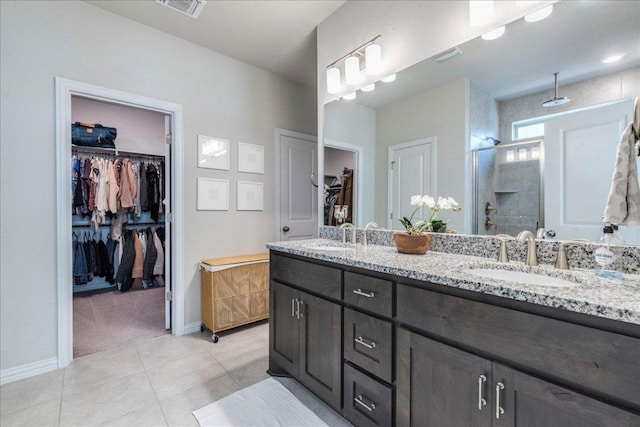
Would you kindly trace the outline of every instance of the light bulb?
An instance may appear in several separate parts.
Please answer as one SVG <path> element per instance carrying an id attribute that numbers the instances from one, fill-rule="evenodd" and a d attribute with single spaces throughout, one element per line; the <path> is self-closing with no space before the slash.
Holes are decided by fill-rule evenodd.
<path id="1" fill-rule="evenodd" d="M 376 75 L 380 73 L 382 68 L 381 49 L 380 45 L 374 44 L 370 44 L 365 50 L 365 72 L 369 75 Z"/>
<path id="2" fill-rule="evenodd" d="M 469 25 L 473 27 L 479 26 L 483 25 L 487 23 L 493 18 L 494 10 L 494 0 L 469 0 Z"/>
<path id="3" fill-rule="evenodd" d="M 344 96 L 343 99 L 348 100 L 352 100 L 356 98 L 356 94 L 355 91 Z"/>
<path id="4" fill-rule="evenodd" d="M 371 84 L 365 86 L 360 89 L 364 92 L 370 92 L 374 90 L 375 88 L 375 83 L 371 83 Z"/>
<path id="5" fill-rule="evenodd" d="M 388 83 L 392 82 L 396 80 L 396 75 L 395 73 L 381 79 L 382 82 Z"/>
<path id="6" fill-rule="evenodd" d="M 341 90 L 340 73 L 340 69 L 336 67 L 332 67 L 327 69 L 327 90 L 329 94 L 338 94 Z"/>
<path id="7" fill-rule="evenodd" d="M 356 85 L 361 82 L 360 69 L 359 58 L 356 56 L 351 56 L 345 60 L 345 80 L 348 85 Z"/>
<path id="8" fill-rule="evenodd" d="M 505 31 L 505 26 L 502 26 L 497 28 L 481 35 L 482 39 L 487 40 L 487 41 L 494 40 L 504 35 Z"/>
<path id="9" fill-rule="evenodd" d="M 545 7 L 529 14 L 524 17 L 525 21 L 530 22 L 537 22 L 542 20 L 546 18 L 552 13 L 553 9 L 553 5 L 549 5 Z"/>
<path id="10" fill-rule="evenodd" d="M 615 62 L 620 60 L 624 55 L 624 53 L 620 54 L 612 55 L 601 60 L 602 63 L 607 64 Z"/>

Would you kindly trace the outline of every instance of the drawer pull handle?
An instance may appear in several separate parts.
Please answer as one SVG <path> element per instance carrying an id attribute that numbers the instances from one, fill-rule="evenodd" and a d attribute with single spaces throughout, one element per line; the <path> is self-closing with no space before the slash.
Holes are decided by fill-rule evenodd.
<path id="1" fill-rule="evenodd" d="M 486 399 L 483 397 L 484 393 L 484 383 L 485 383 L 487 379 L 485 375 L 480 375 L 478 379 L 478 409 L 481 410 L 487 403 Z"/>
<path id="2" fill-rule="evenodd" d="M 353 340 L 356 342 L 356 343 L 364 346 L 370 349 L 372 349 L 376 347 L 376 343 L 372 341 L 370 344 L 364 341 L 362 337 L 361 336 Z"/>
<path id="3" fill-rule="evenodd" d="M 362 395 L 358 395 L 355 399 L 354 397 L 354 402 L 358 404 L 370 412 L 374 412 L 372 411 L 376 408 L 374 403 L 372 403 L 369 405 L 368 405 L 362 401 Z"/>
<path id="4" fill-rule="evenodd" d="M 359 295 L 369 298 L 373 298 L 375 297 L 375 293 L 373 292 L 367 292 L 363 291 L 359 288 L 355 290 L 353 290 L 353 293 Z"/>
<path id="5" fill-rule="evenodd" d="M 292 297 L 291 302 L 291 317 L 295 317 L 295 301 Z"/>
<path id="6" fill-rule="evenodd" d="M 496 385 L 496 419 L 500 419 L 500 416 L 504 414 L 504 410 L 501 406 L 500 398 L 501 396 L 501 391 L 504 390 L 505 386 L 502 382 L 498 382 Z"/>

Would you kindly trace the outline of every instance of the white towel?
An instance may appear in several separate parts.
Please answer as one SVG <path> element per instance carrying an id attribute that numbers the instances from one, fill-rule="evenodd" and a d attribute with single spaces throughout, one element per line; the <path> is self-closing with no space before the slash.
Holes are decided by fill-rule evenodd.
<path id="1" fill-rule="evenodd" d="M 633 126 L 631 122 L 626 128 L 622 135 L 617 148 L 617 158 L 607 202 L 604 213 L 604 222 L 618 225 L 629 226 L 635 226 L 640 225 L 640 187 L 638 181 L 638 174 L 636 161 L 635 138 L 632 128 Z"/>

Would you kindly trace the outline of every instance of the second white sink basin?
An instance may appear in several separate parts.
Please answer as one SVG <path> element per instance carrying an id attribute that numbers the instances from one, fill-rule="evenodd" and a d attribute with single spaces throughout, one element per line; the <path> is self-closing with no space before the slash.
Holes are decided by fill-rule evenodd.
<path id="1" fill-rule="evenodd" d="M 492 279 L 496 279 L 519 283 L 549 287 L 571 287 L 578 286 L 581 284 L 574 282 L 559 278 L 538 274 L 526 272 L 494 269 L 467 269 L 463 271 L 469 274 Z"/>

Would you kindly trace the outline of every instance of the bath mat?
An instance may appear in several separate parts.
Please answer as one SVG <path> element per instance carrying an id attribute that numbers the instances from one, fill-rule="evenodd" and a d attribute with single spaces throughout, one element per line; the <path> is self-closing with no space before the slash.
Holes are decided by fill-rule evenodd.
<path id="1" fill-rule="evenodd" d="M 280 383 L 274 379 L 269 378 L 232 394 L 193 412 L 201 427 L 322 427 L 329 426 L 300 401 Z"/>

